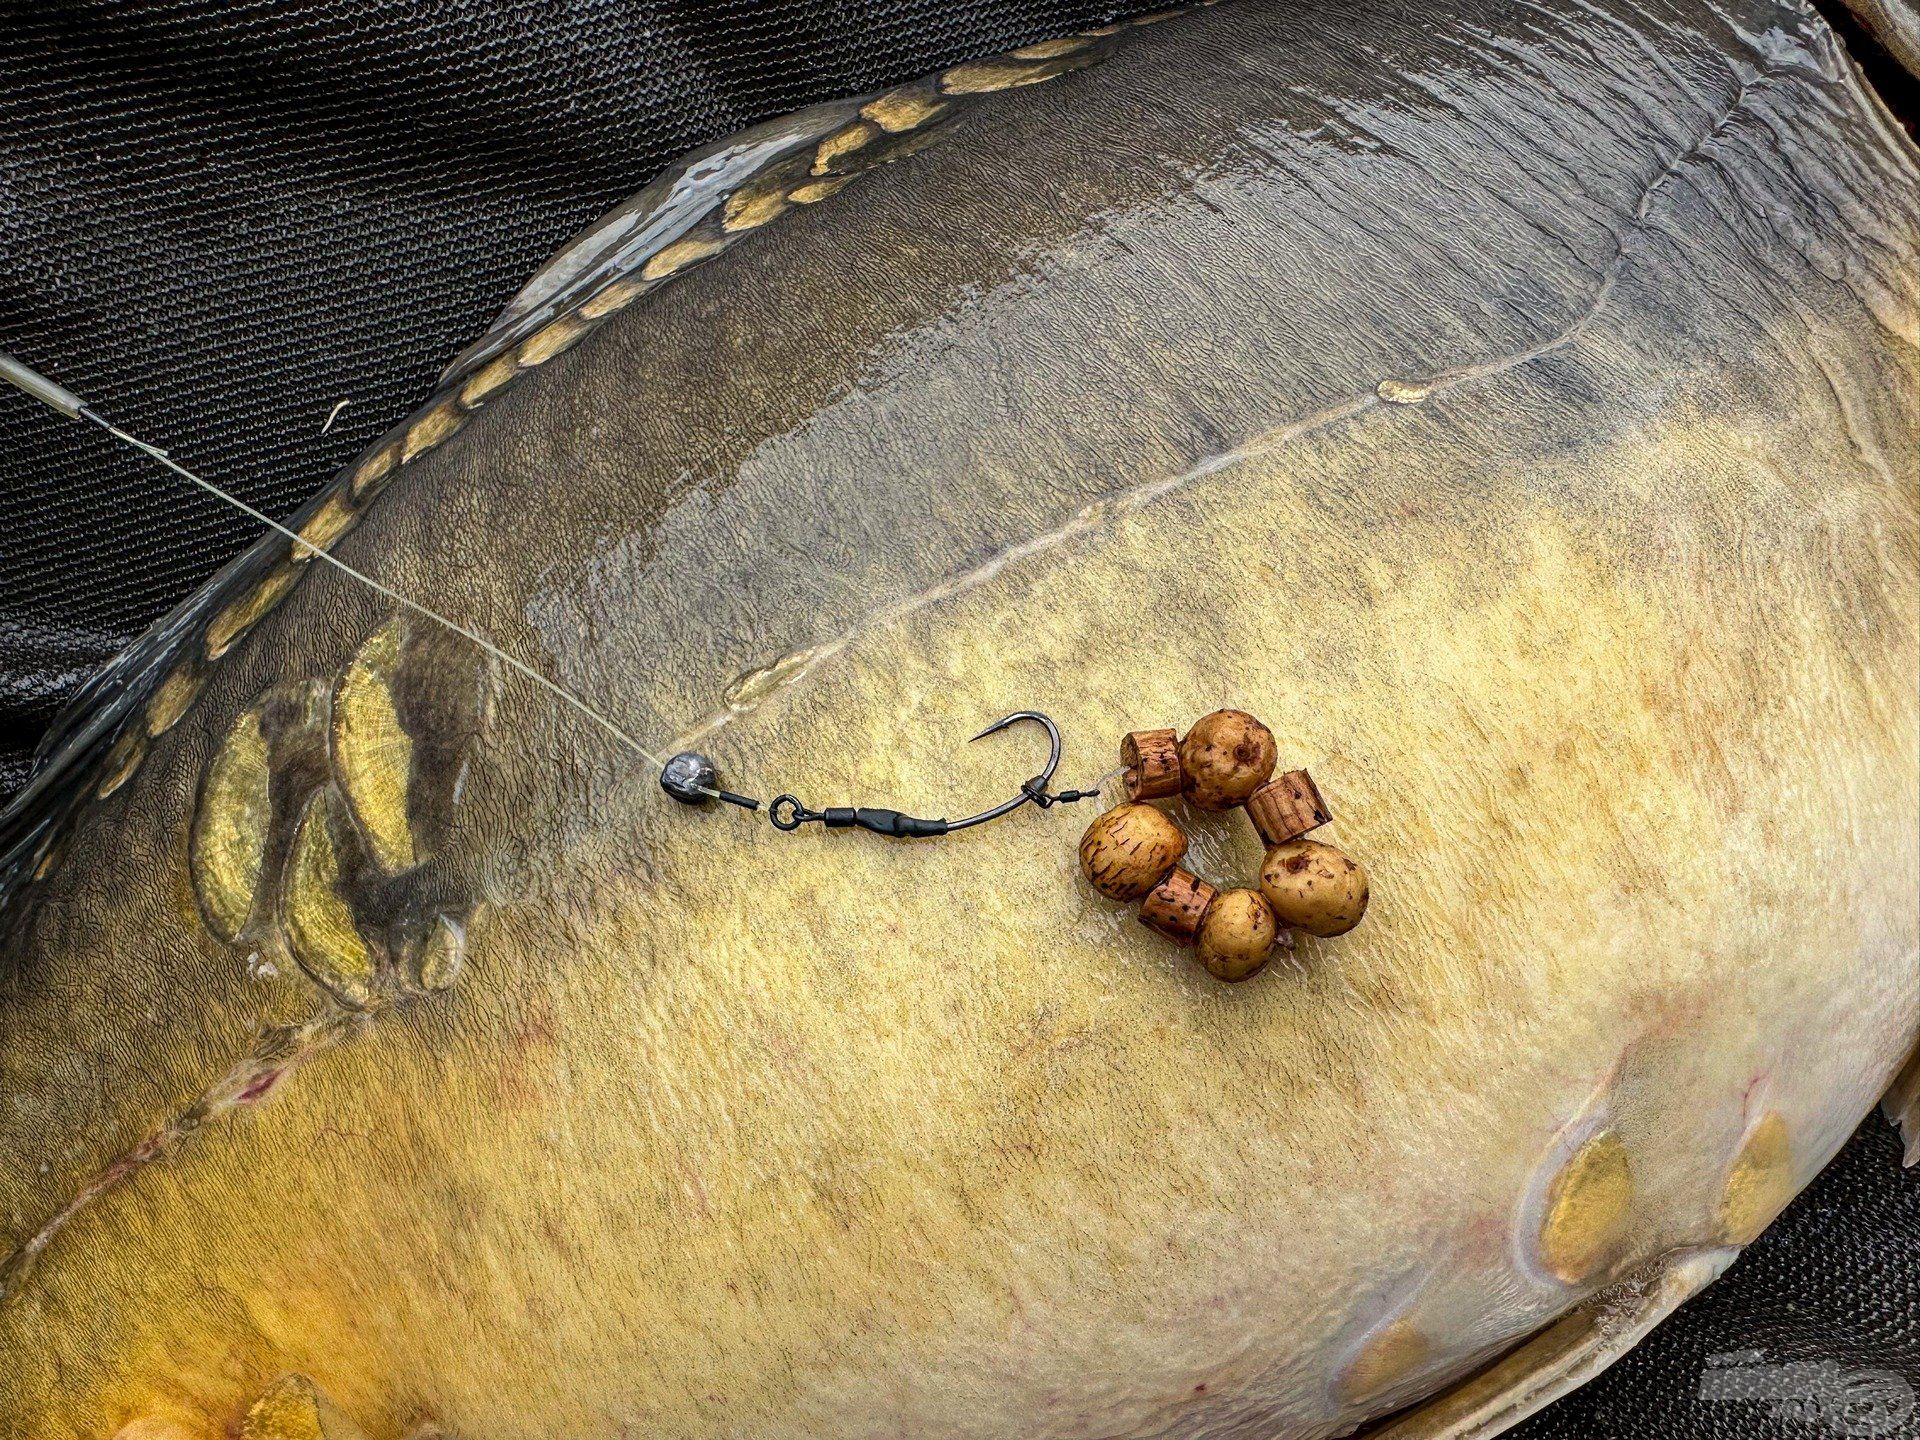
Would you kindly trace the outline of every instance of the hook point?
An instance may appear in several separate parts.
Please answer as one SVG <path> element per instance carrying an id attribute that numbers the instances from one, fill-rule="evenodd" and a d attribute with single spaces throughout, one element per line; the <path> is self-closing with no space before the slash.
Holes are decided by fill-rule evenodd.
<path id="1" fill-rule="evenodd" d="M 1022 721 L 1031 721 L 1041 724 L 1057 742 L 1058 734 L 1055 725 L 1046 715 L 1036 711 L 1017 711 L 1002 717 L 969 738 L 970 743 L 1007 729 Z"/>

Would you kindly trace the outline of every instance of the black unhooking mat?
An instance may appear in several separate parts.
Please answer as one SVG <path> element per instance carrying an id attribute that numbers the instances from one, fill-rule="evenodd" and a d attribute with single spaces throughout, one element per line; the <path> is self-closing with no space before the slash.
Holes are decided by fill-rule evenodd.
<path id="1" fill-rule="evenodd" d="M 405 408 L 557 245 L 687 149 L 766 117 L 1153 6 L 1040 0 L 747 0 L 622 5 L 571 0 L 243 0 L 58 3 L 0 3 L 0 348 L 12 350 L 269 513 L 286 514 Z M 1830 1169 L 1720 1282 L 1607 1374 L 1515 1432 L 1532 1440 L 1764 1440 L 1768 1437 L 1920 1437 L 1920 1172 L 1902 1172 L 1893 1132 L 1876 1116 Z M 253 539 L 256 527 L 80 426 L 63 423 L 11 392 L 0 395 L 0 797 L 22 783 L 36 738 L 71 687 Z M 1912 92 L 1839 14 L 1843 35 L 1896 102 Z"/>

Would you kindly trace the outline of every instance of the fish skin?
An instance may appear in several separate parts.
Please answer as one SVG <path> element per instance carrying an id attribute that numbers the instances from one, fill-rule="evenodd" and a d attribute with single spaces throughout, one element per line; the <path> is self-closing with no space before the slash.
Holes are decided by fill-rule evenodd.
<path id="1" fill-rule="evenodd" d="M 1272 725 L 1285 763 L 1309 766 L 1375 884 L 1368 921 L 1242 987 L 1222 987 L 1075 878 L 1076 810 L 1029 813 L 927 846 L 765 830 L 737 813 L 673 808 L 628 755 L 537 691 L 494 673 L 469 714 L 472 669 L 428 642 L 413 691 L 435 842 L 418 872 L 352 881 L 393 950 L 380 1003 L 348 1012 L 285 956 L 218 942 L 201 919 L 187 862 L 193 813 L 215 746 L 259 695 L 339 677 L 392 608 L 318 565 L 204 671 L 127 780 L 77 813 L 54 865 L 15 908 L 0 976 L 1 1409 L 37 1436 L 101 1436 L 138 1422 L 216 1434 L 291 1371 L 378 1438 L 433 1420 L 460 1434 L 1328 1436 L 1442 1389 L 1639 1265 L 1720 1243 L 1810 1179 L 1892 1081 L 1920 1032 L 1915 855 L 1920 171 L 1809 11 L 1773 4 L 1380 10 L 1357 46 L 1351 21 L 1245 2 L 1139 29 L 1096 67 L 990 96 L 947 121 L 936 144 L 770 223 L 525 373 L 389 480 L 337 553 L 504 643 L 662 751 L 699 743 L 739 787 L 965 814 L 1032 769 L 1020 735 L 959 743 L 996 714 L 1037 704 L 1063 723 L 1069 778 L 1103 772 L 1121 732 L 1239 703 Z M 1535 1243 L 1572 1157 L 1612 1156 L 1624 1147 L 1632 1197 L 1606 1258 L 1569 1283 Z M 448 908 L 473 922 L 450 985 L 408 988 L 399 937 Z M 1190 817 L 1197 867 L 1222 881 L 1259 863 L 1234 817 Z M 343 764 L 304 721 L 285 730 L 290 771 Z"/>

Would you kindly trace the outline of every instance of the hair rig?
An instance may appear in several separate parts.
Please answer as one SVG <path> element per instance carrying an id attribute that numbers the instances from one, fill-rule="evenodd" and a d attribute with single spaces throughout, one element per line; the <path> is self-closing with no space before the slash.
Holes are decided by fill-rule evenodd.
<path id="1" fill-rule="evenodd" d="M 806 807 L 794 794 L 780 794 L 765 808 L 775 828 L 788 833 L 807 823 L 819 823 L 828 829 L 862 829 L 887 837 L 912 839 L 937 837 L 986 823 L 1030 803 L 1042 808 L 1097 797 L 1099 788 L 1053 792 L 1048 789 L 1062 757 L 1062 740 L 1057 724 L 1041 711 L 1020 711 L 1007 715 L 971 737 L 974 742 L 1024 721 L 1042 725 L 1049 735 L 1050 753 L 1044 770 L 1023 782 L 1017 795 L 984 811 L 958 820 L 922 818 L 884 807 L 833 807 L 817 811 Z M 697 806 L 714 799 L 757 813 L 762 802 L 718 787 L 718 769 L 711 758 L 695 752 L 681 752 L 667 759 L 660 774 L 660 787 L 676 801 Z"/>
<path id="2" fill-rule="evenodd" d="M 1128 800 L 1095 818 L 1078 847 L 1082 870 L 1093 887 L 1111 900 L 1140 903 L 1140 922 L 1182 946 L 1193 947 L 1209 974 L 1236 982 L 1258 973 L 1278 945 L 1290 948 L 1295 928 L 1323 938 L 1344 934 L 1359 924 L 1367 908 L 1370 887 L 1364 867 L 1336 847 L 1303 838 L 1332 819 L 1316 785 L 1304 769 L 1273 776 L 1278 754 L 1273 734 L 1260 720 L 1242 710 L 1218 710 L 1197 721 L 1183 739 L 1171 728 L 1128 733 L 1121 746 Z M 1179 866 L 1190 845 L 1186 833 L 1170 815 L 1149 801 L 1182 796 L 1198 810 L 1221 811 L 1242 807 L 1267 848 L 1256 888 L 1219 889 Z"/>

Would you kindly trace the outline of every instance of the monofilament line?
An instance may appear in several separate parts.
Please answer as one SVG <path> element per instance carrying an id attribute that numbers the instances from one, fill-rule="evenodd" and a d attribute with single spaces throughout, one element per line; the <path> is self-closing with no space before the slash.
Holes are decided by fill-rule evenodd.
<path id="1" fill-rule="evenodd" d="M 264 525 L 292 540 L 297 550 L 330 565 L 392 601 L 461 636 L 586 717 L 625 747 L 660 771 L 665 762 L 594 707 L 509 654 L 481 634 L 383 584 L 317 546 L 310 544 L 288 527 L 184 467 L 163 450 L 126 433 L 88 408 L 80 407 L 77 414 L 99 425 L 115 438 L 163 464 L 179 476 Z"/>

